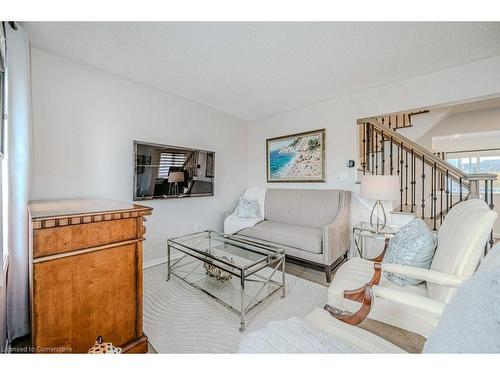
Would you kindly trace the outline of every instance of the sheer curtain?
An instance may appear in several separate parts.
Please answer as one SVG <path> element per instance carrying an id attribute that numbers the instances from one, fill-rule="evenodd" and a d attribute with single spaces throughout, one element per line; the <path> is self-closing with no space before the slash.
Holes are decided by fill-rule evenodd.
<path id="1" fill-rule="evenodd" d="M 8 124 L 6 146 L 8 184 L 8 204 L 7 217 L 8 223 L 7 240 L 9 261 L 7 275 L 7 331 L 9 341 L 29 333 L 29 270 L 28 233 L 28 216 L 27 205 L 29 197 L 30 175 L 30 155 L 31 135 L 30 102 L 30 52 L 28 38 L 21 26 L 17 25 L 17 31 L 10 25 L 5 25 L 7 52 L 7 106 Z"/>

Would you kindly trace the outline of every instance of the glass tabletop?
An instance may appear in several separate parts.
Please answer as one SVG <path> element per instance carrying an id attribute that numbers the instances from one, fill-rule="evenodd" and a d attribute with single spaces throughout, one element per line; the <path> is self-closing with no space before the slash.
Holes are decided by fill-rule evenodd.
<path id="1" fill-rule="evenodd" d="M 205 231 L 181 237 L 168 239 L 168 244 L 177 250 L 193 256 L 199 256 L 203 260 L 212 262 L 213 264 L 222 268 L 243 269 L 247 270 L 252 267 L 277 259 L 284 255 L 284 249 L 275 246 L 262 244 L 235 238 L 213 231 Z"/>

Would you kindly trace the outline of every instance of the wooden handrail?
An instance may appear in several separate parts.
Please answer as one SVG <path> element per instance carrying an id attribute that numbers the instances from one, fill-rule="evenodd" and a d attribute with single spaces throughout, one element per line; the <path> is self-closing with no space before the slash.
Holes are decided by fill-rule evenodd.
<path id="1" fill-rule="evenodd" d="M 409 152 L 413 151 L 417 157 L 421 159 L 424 158 L 426 164 L 432 167 L 435 164 L 437 168 L 441 173 L 445 173 L 448 171 L 450 177 L 458 183 L 462 183 L 465 187 L 470 188 L 469 181 L 474 181 L 483 180 L 494 181 L 498 177 L 494 174 L 483 173 L 477 174 L 466 174 L 466 173 L 443 160 L 437 157 L 431 152 L 406 137 L 382 124 L 374 118 L 366 118 L 364 119 L 358 120 L 358 124 L 368 123 L 371 124 L 378 134 L 384 134 L 384 137 L 392 139 L 399 146 Z"/>

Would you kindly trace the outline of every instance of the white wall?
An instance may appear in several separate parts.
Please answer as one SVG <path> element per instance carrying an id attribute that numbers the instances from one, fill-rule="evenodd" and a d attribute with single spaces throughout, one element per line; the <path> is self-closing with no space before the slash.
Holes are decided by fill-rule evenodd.
<path id="1" fill-rule="evenodd" d="M 235 205 L 238 197 L 245 190 L 247 179 L 247 126 L 244 122 L 212 109 L 156 90 L 120 77 L 34 49 L 32 49 L 33 164 L 33 180 L 30 199 L 53 199 L 83 197 L 100 197 L 132 202 L 133 182 L 133 140 L 137 140 L 211 150 L 216 152 L 216 176 L 215 197 L 209 197 L 148 201 L 143 203 L 154 208 L 153 214 L 146 223 L 145 262 L 150 263 L 165 256 L 166 237 L 192 232 L 196 224 L 199 229 L 222 229 L 223 211 Z"/>
<path id="2" fill-rule="evenodd" d="M 356 120 L 360 118 L 447 103 L 500 93 L 500 57 L 496 57 L 441 71 L 358 93 L 327 101 L 257 120 L 249 122 L 248 159 L 248 182 L 250 186 L 261 186 L 293 188 L 334 188 L 356 190 L 355 179 L 355 169 L 348 169 L 345 164 L 348 159 L 357 160 L 358 155 L 357 146 Z M 326 127 L 327 179 L 326 183 L 284 184 L 266 184 L 266 138 L 273 137 Z M 353 201 L 352 222 L 356 223 L 367 212 L 360 208 L 356 199 Z"/>
<path id="3" fill-rule="evenodd" d="M 498 133 L 500 129 L 500 107 L 466 112 L 453 113 L 421 137 L 416 143 L 430 149 L 433 147 L 433 138 L 440 137 L 449 137 L 458 134 L 461 136 L 452 140 L 454 147 L 450 142 L 446 144 L 446 148 L 439 147 L 435 147 L 436 151 L 460 151 L 486 148 L 500 148 L 500 138 L 497 134 L 489 132 L 494 132 Z M 476 133 L 482 133 L 488 132 L 487 140 L 479 140 Z M 482 142 L 483 146 L 477 144 L 474 140 Z"/>

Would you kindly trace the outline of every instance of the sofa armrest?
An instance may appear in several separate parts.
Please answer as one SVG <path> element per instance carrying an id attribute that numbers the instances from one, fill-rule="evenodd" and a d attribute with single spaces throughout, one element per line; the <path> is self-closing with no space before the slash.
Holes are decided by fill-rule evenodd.
<path id="1" fill-rule="evenodd" d="M 349 250 L 350 246 L 351 233 L 350 232 L 350 217 L 351 193 L 348 191 L 344 191 L 341 197 L 341 201 L 339 203 L 339 211 L 335 220 L 331 223 L 323 227 L 323 241 L 324 265 L 330 265 Z"/>

